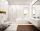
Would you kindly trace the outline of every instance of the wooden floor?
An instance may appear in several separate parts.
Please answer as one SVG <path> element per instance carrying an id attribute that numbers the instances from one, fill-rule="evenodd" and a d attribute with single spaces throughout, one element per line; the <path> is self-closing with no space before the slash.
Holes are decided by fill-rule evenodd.
<path id="1" fill-rule="evenodd" d="M 38 30 L 35 26 L 31 25 L 18 25 L 17 30 L 18 31 L 40 31 L 40 30 Z"/>

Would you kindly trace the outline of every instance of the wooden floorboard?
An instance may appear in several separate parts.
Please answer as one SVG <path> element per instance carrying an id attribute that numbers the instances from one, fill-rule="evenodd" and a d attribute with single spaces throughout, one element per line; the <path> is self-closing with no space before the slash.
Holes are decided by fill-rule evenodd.
<path id="1" fill-rule="evenodd" d="M 38 30 L 35 26 L 31 25 L 18 25 L 17 30 L 18 31 L 40 31 L 40 30 Z"/>

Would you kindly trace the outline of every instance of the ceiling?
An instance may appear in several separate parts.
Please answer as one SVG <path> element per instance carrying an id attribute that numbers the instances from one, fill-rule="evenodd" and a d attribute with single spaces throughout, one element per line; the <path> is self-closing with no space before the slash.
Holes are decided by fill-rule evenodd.
<path id="1" fill-rule="evenodd" d="M 11 5 L 28 5 L 33 1 L 31 0 L 7 0 L 10 6 Z"/>

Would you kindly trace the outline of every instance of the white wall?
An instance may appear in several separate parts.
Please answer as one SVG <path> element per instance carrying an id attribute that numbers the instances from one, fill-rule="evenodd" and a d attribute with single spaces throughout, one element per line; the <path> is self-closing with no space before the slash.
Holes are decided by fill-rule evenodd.
<path id="1" fill-rule="evenodd" d="M 16 16 L 16 6 L 14 5 L 9 5 L 8 16 L 8 20 L 12 22 L 15 22 Z"/>
<path id="2" fill-rule="evenodd" d="M 30 13 L 29 5 L 9 5 L 9 14 L 8 18 L 9 16 L 9 21 L 13 21 L 16 22 L 16 19 L 20 18 L 23 18 L 24 16 L 24 8 L 27 7 L 28 9 L 28 15 L 27 13 L 26 18 L 29 19 L 30 15 L 29 11 Z M 21 19 L 19 19 L 19 20 L 20 20 Z"/>
<path id="3" fill-rule="evenodd" d="M 29 9 L 29 5 L 17 5 L 17 18 L 16 18 L 16 22 L 20 24 L 24 24 L 25 23 L 25 24 L 28 23 L 28 19 L 29 19 L 30 15 L 29 11 L 31 10 Z M 28 8 L 28 13 L 24 16 L 24 10 L 25 8 Z M 25 18 L 26 18 L 26 19 Z M 26 21 L 25 20 L 26 20 Z"/>
<path id="4" fill-rule="evenodd" d="M 23 15 L 24 5 L 16 5 L 17 14 L 17 18 L 20 17 L 18 18 L 23 17 Z"/>

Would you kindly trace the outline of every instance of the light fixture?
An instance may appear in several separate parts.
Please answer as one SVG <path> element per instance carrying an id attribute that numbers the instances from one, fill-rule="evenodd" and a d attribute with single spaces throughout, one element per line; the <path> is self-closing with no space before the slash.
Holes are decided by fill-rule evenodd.
<path id="1" fill-rule="evenodd" d="M 26 6 L 24 9 L 24 15 L 28 14 L 28 8 Z"/>

